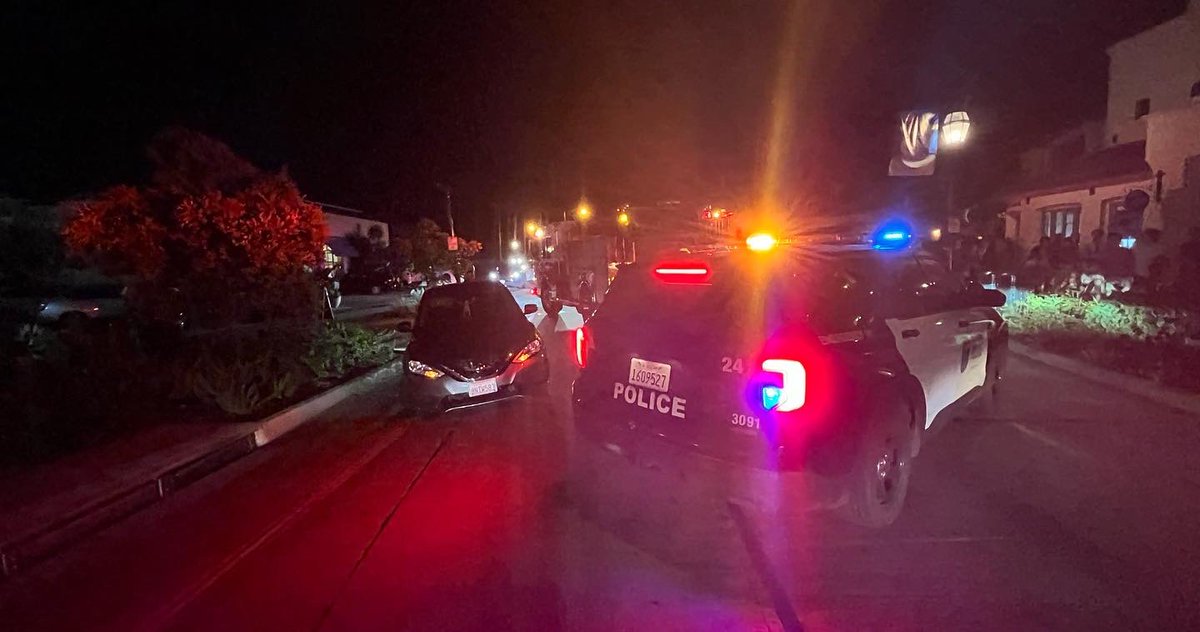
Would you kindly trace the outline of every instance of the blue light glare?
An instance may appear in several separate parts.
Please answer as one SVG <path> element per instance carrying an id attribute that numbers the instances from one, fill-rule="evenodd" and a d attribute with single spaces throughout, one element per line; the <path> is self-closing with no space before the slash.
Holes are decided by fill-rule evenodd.
<path id="1" fill-rule="evenodd" d="M 882 225 L 875 232 L 871 240 L 874 248 L 879 249 L 902 249 L 910 245 L 912 241 L 912 232 L 907 224 L 897 220 L 893 220 Z"/>
<path id="2" fill-rule="evenodd" d="M 779 405 L 783 395 L 782 389 L 775 386 L 763 386 L 762 391 L 762 405 L 765 410 L 773 410 Z"/>

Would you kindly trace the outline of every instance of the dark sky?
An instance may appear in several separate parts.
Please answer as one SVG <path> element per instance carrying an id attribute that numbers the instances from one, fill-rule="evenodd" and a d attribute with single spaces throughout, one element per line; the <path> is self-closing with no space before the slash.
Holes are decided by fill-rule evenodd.
<path id="1" fill-rule="evenodd" d="M 161 127 L 178 123 L 216 136 L 262 167 L 288 169 L 309 198 L 361 208 L 397 221 L 440 213 L 435 182 L 453 186 L 463 231 L 487 237 L 493 211 L 558 213 L 584 193 L 597 204 L 746 195 L 760 174 L 789 5 L 773 0 L 655 2 L 647 0 L 494 2 L 449 0 L 340 2 L 298 0 L 273 9 L 250 2 L 88 2 L 75 6 L 38 0 L 6 7 L 0 48 L 0 193 L 48 201 L 146 177 L 142 146 Z M 981 189 L 1009 168 L 1014 151 L 1062 125 L 1103 114 L 1108 44 L 1181 12 L 1183 0 L 1014 0 L 959 2 L 803 2 L 799 9 L 794 92 L 785 104 L 794 117 L 784 177 L 792 195 L 855 195 L 884 181 L 889 125 L 898 110 L 915 106 L 965 106 L 978 124 L 964 168 Z"/>

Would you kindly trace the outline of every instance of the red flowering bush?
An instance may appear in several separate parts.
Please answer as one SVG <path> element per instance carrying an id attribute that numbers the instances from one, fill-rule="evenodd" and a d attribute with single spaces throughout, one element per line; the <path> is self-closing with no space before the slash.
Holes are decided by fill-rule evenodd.
<path id="1" fill-rule="evenodd" d="M 325 236 L 324 218 L 319 207 L 304 200 L 294 184 L 284 174 L 262 174 L 232 154 L 225 145 L 196 134 L 176 130 L 160 136 L 149 151 L 157 163 L 153 187 L 117 186 L 74 206 L 76 211 L 63 230 L 68 250 L 112 274 L 135 276 L 147 290 L 137 294 L 152 299 L 167 292 L 182 292 L 191 321 L 209 325 L 316 314 L 317 304 L 316 286 L 305 269 L 318 261 Z"/>

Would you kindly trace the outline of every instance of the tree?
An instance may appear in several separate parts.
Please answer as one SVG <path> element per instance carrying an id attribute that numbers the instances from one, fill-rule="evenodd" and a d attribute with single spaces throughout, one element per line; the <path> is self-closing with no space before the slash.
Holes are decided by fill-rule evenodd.
<path id="1" fill-rule="evenodd" d="M 293 182 L 283 174 L 263 174 L 235 155 L 226 145 L 193 132 L 176 131 L 156 138 L 149 151 L 155 164 L 154 184 L 148 187 L 116 186 L 74 206 L 74 215 L 65 226 L 64 237 L 70 251 L 111 274 L 134 274 L 146 291 L 137 294 L 152 297 L 179 290 L 192 310 L 191 320 L 217 325 L 268 317 L 287 317 L 316 312 L 315 284 L 305 270 L 318 262 L 325 236 L 324 218 L 319 207 L 304 200 Z"/>
<path id="2" fill-rule="evenodd" d="M 434 270 L 449 269 L 460 275 L 466 267 L 466 260 L 476 256 L 482 249 L 482 244 L 476 241 L 458 238 L 459 249 L 451 252 L 448 247 L 449 234 L 443 231 L 437 223 L 430 219 L 424 218 L 419 220 L 408 236 L 394 236 L 391 241 L 395 250 L 407 257 L 417 271 L 428 273 Z"/>

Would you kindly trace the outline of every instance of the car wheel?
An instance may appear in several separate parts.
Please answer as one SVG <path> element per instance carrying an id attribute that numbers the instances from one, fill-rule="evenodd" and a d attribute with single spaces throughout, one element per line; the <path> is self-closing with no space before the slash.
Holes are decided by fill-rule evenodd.
<path id="1" fill-rule="evenodd" d="M 549 300 L 543 299 L 542 303 L 544 311 L 549 315 L 557 315 L 561 310 L 563 306 L 561 302 L 556 300 Z"/>
<path id="2" fill-rule="evenodd" d="M 861 436 L 845 482 L 847 501 L 842 507 L 844 518 L 853 523 L 874 528 L 890 525 L 897 519 L 903 507 L 911 474 L 913 446 L 912 413 L 906 407 L 896 405 L 895 409 L 875 416 Z"/>

